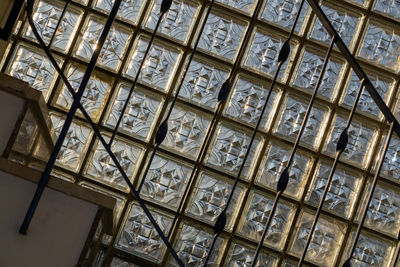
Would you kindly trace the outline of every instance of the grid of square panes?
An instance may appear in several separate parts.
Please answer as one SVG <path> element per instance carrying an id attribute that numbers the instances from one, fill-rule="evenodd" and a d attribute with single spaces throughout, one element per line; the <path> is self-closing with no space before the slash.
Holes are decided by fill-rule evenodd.
<path id="1" fill-rule="evenodd" d="M 233 180 L 243 160 L 252 130 L 261 112 L 276 65 L 277 54 L 291 27 L 301 0 L 263 0 L 259 7 L 256 0 L 216 0 L 202 33 L 197 32 L 211 1 L 174 0 L 171 10 L 166 14 L 127 109 L 112 149 L 135 186 L 145 178 L 141 195 L 163 230 L 168 231 L 184 191 L 189 184 L 188 178 L 216 106 L 218 90 L 230 72 L 234 72 L 235 82 L 231 94 L 221 113 L 207 152 L 193 183 L 171 240 L 180 257 L 190 266 L 200 266 L 206 256 L 211 241 L 212 227 L 232 187 Z M 330 37 L 305 4 L 292 43 L 292 52 L 289 62 L 284 65 L 264 118 L 232 204 L 226 229 L 217 242 L 217 248 L 210 259 L 214 264 L 228 266 L 248 266 L 270 211 L 278 176 L 284 167 L 303 118 L 313 89 L 317 81 Z M 334 51 L 291 169 L 289 186 L 280 203 L 268 234 L 257 266 L 293 266 L 302 251 L 334 157 L 335 143 L 346 121 L 360 83 L 338 51 Z M 78 113 L 59 156 L 54 172 L 56 176 L 115 197 L 119 201 L 115 216 L 118 221 L 118 233 L 115 237 L 99 238 L 94 265 L 99 267 L 104 261 L 114 266 L 145 266 L 149 263 L 172 266 L 174 262 L 146 216 L 129 194 L 125 182 L 89 127 Z M 354 120 L 349 130 L 350 140 L 334 178 L 306 258 L 309 266 L 337 266 L 346 258 L 362 205 L 388 127 L 368 93 L 364 92 Z M 84 106 L 105 135 L 109 134 L 115 125 L 157 20 L 161 0 L 137 1 L 123 0 L 118 17 L 112 28 L 82 100 Z M 372 0 L 335 1 L 321 2 L 323 9 L 352 52 L 356 56 L 387 104 L 399 118 L 400 102 L 398 95 L 400 63 L 400 1 Z M 400 141 L 396 136 L 391 143 L 379 183 L 368 211 L 366 223 L 354 255 L 358 266 L 386 266 L 394 261 L 400 224 Z M 52 44 L 54 54 L 73 87 L 77 88 L 112 4 L 111 0 L 80 0 L 71 3 Z M 59 131 L 72 99 L 34 39 L 26 21 L 22 21 L 16 29 L 3 64 L 3 71 L 25 81 L 42 92 L 48 104 L 55 131 Z M 179 100 L 172 113 L 167 137 L 152 163 L 147 178 L 141 174 L 152 147 L 150 143 L 175 92 L 177 82 L 184 68 L 189 68 L 182 87 Z M 42 0 L 36 2 L 34 18 L 44 40 L 48 42 L 61 13 L 63 2 Z M 40 165 L 40 140 L 12 152 L 10 157 L 33 167 Z M 188 63 L 191 45 L 200 33 L 200 42 L 194 58 Z M 252 33 L 248 41 L 243 38 L 249 26 Z M 249 24 L 253 14 L 257 19 L 254 24 Z M 238 51 L 244 41 L 247 49 Z M 242 62 L 233 70 L 235 60 Z"/>

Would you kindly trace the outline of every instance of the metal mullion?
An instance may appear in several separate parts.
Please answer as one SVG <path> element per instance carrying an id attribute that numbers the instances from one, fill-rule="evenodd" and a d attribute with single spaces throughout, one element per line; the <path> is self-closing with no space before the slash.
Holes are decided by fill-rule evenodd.
<path id="1" fill-rule="evenodd" d="M 355 238 L 354 239 L 351 243 L 350 250 L 350 255 L 346 261 L 344 262 L 343 267 L 351 267 L 350 261 L 352 260 L 352 257 L 356 247 L 359 238 L 361 233 L 361 230 L 365 221 L 368 210 L 374 193 L 383 164 L 385 160 L 387 151 L 394 131 L 394 123 L 392 122 L 389 130 L 379 162 L 377 168 L 375 175 L 371 184 L 371 187 L 368 193 L 366 203 L 363 210 L 362 215 L 363 213 L 361 220 L 358 225 Z"/>

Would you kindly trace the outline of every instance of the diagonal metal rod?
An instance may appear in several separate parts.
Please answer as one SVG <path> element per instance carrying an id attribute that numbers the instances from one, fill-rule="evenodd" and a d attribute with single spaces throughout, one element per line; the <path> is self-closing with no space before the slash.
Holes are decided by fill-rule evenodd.
<path id="1" fill-rule="evenodd" d="M 121 122 L 125 114 L 125 112 L 130 101 L 130 99 L 139 79 L 142 70 L 146 61 L 146 59 L 149 53 L 156 35 L 159 27 L 166 12 L 161 12 L 158 19 L 157 23 L 153 32 L 150 40 L 148 44 L 142 60 L 138 69 L 136 76 L 128 94 L 127 99 L 126 99 L 120 115 L 117 121 L 117 123 L 112 133 L 111 137 L 109 141 L 109 145 L 111 146 L 115 137 L 115 136 L 118 131 Z"/>
<path id="2" fill-rule="evenodd" d="M 356 233 L 356 235 L 350 247 L 351 247 L 351 251 L 349 257 L 345 262 L 342 267 L 351 267 L 350 263 L 357 244 L 358 240 L 360 236 L 363 225 L 374 193 L 377 183 L 383 164 L 384 163 L 387 151 L 390 144 L 390 141 L 392 137 L 394 129 L 394 125 L 393 121 L 390 125 L 390 127 L 387 138 L 385 142 L 382 154 L 378 164 L 378 167 L 372 182 L 370 191 L 369 191 L 365 205 L 362 214 L 362 218 L 358 226 Z"/>
<path id="3" fill-rule="evenodd" d="M 204 266 L 206 266 L 211 256 L 213 250 L 215 246 L 217 238 L 219 237 L 223 230 L 225 226 L 226 222 L 226 213 L 232 200 L 235 191 L 242 173 L 248 157 L 250 155 L 252 144 L 253 146 L 258 129 L 260 125 L 271 96 L 274 87 L 283 64 L 285 63 L 289 56 L 290 52 L 290 41 L 294 33 L 296 25 L 300 15 L 305 0 L 302 0 L 300 4 L 298 14 L 297 14 L 293 25 L 287 40 L 283 44 L 280 51 L 278 58 L 278 66 L 276 71 L 261 112 L 255 127 L 252 134 L 249 144 L 241 165 L 234 182 L 232 189 L 230 193 L 226 204 L 224 208 L 218 217 L 214 227 L 214 233 L 213 241 L 209 250 Z"/>
<path id="4" fill-rule="evenodd" d="M 47 46 L 47 48 L 51 49 L 50 48 L 54 39 L 56 35 L 60 25 L 61 25 L 62 21 L 63 20 L 67 9 L 69 5 L 72 0 L 67 0 L 60 17 L 57 23 L 56 28 L 55 28 L 51 38 Z"/>
<path id="5" fill-rule="evenodd" d="M 78 107 L 81 111 L 84 116 L 92 127 L 96 136 L 97 136 L 109 155 L 126 182 L 132 193 L 135 197 L 159 235 L 170 251 L 172 255 L 179 265 L 180 266 L 184 266 L 182 262 L 179 258 L 161 229 L 145 205 L 145 204 L 133 186 L 128 177 L 119 163 L 118 160 L 111 150 L 107 143 L 96 126 L 93 122 L 88 114 L 81 104 L 82 103 L 78 102 Z M 74 99 L 76 99 L 76 94 L 69 82 L 59 67 L 57 63 L 47 47 L 41 38 L 36 28 L 32 19 L 33 8 L 33 0 L 29 1 L 27 6 L 28 20 L 36 37 L 38 40 L 42 48 L 46 53 L 59 75 L 61 76 L 67 87 L 73 96 Z M 30 215 L 33 216 L 33 213 Z"/>
<path id="6" fill-rule="evenodd" d="M 312 225 L 310 232 L 307 239 L 305 248 L 303 250 L 302 255 L 298 264 L 298 266 L 301 266 L 305 258 L 306 252 L 307 254 L 308 247 L 312 239 L 312 236 L 318 221 L 324 203 L 327 195 L 329 191 L 337 165 L 338 165 L 339 159 L 341 155 L 345 150 L 347 145 L 348 139 L 348 130 L 350 126 L 358 104 L 362 91 L 365 86 L 366 81 L 362 80 L 358 92 L 351 111 L 348 118 L 346 125 L 340 136 L 338 141 L 336 150 L 337 150 L 334 162 L 329 175 L 322 195 Z"/>

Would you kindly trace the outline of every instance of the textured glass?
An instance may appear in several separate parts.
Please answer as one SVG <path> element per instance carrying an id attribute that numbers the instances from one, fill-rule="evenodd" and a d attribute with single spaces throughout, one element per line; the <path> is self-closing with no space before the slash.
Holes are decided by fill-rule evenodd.
<path id="1" fill-rule="evenodd" d="M 147 139 L 154 127 L 154 121 L 161 111 L 161 99 L 157 96 L 141 90 L 135 89 L 130 99 L 120 124 L 119 131 L 136 137 Z M 118 120 L 121 115 L 124 105 L 127 100 L 128 94 L 131 86 L 127 84 L 120 84 L 116 93 L 110 112 L 108 114 L 105 124 L 113 129 L 116 127 Z"/>
<path id="2" fill-rule="evenodd" d="M 172 77 L 175 72 L 177 64 L 180 58 L 180 51 L 157 44 L 153 44 L 146 59 L 139 77 L 140 77 L 139 81 L 143 82 L 149 85 L 153 88 L 164 90 L 168 90 Z M 128 60 L 124 73 L 130 78 L 135 79 L 139 67 L 142 61 L 146 49 L 148 45 L 148 41 L 140 37 L 135 47 L 132 51 L 134 51 Z"/>
<path id="3" fill-rule="evenodd" d="M 400 44 L 400 35 L 396 33 L 393 29 L 383 27 L 374 23 L 370 23 L 361 46 L 362 48 L 359 53 L 360 57 L 367 59 L 371 62 L 382 65 L 384 67 L 397 71 L 399 70 Z"/>
<path id="4" fill-rule="evenodd" d="M 400 179 L 400 140 L 395 135 L 391 140 L 388 149 L 385 160 L 384 161 L 381 172 L 381 175 L 388 176 L 386 177 L 396 180 L 398 183 Z"/>
<path id="5" fill-rule="evenodd" d="M 140 207 L 135 204 L 131 203 L 129 207 L 129 211 L 127 212 L 117 237 L 116 243 L 116 247 L 125 251 L 145 258 L 151 261 L 160 262 L 166 250 L 166 247 L 155 229 L 148 218 Z M 152 215 L 163 232 L 166 234 L 172 223 L 172 218 L 161 213 L 153 211 Z"/>
<path id="6" fill-rule="evenodd" d="M 243 23 L 232 18 L 228 18 L 212 12 L 208 18 L 205 26 L 204 30 L 201 35 L 200 40 L 198 47 L 203 50 L 205 50 L 210 53 L 224 58 L 232 61 L 236 58 L 239 47 L 243 37 L 244 37 L 244 32 L 246 27 Z"/>
<path id="7" fill-rule="evenodd" d="M 118 258 L 113 258 L 112 262 L 111 263 L 111 267 L 138 267 L 140 266 L 132 263 L 130 263 L 128 262 Z"/>
<path id="8" fill-rule="evenodd" d="M 272 208 L 273 200 L 272 196 L 267 197 L 255 192 L 252 192 L 248 200 L 248 204 L 242 214 L 238 229 L 238 233 L 246 238 L 257 241 L 258 242 L 260 240 Z M 292 220 L 294 210 L 291 205 L 280 202 L 272 219 L 263 243 L 278 249 L 281 249 L 288 235 L 288 233 Z"/>
<path id="9" fill-rule="evenodd" d="M 260 171 L 255 182 L 275 190 L 280 176 L 282 172 L 287 165 L 291 151 L 291 148 L 275 143 L 270 146 L 267 154 L 264 158 L 261 165 Z M 285 193 L 294 197 L 300 198 L 303 192 L 309 171 L 309 166 L 311 161 L 309 157 L 297 151 L 294 157 L 289 174 L 289 183 Z"/>
<path id="10" fill-rule="evenodd" d="M 255 249 L 251 249 L 247 247 L 236 243 L 232 243 L 227 262 L 226 260 L 226 266 L 231 267 L 241 267 L 245 266 L 246 267 L 250 266 L 254 258 Z M 277 266 L 277 258 L 268 254 L 260 253 L 257 260 L 256 267 L 273 267 Z"/>
<path id="11" fill-rule="evenodd" d="M 342 216 L 349 217 L 351 216 L 354 205 L 361 183 L 361 177 L 358 175 L 351 172 L 344 168 L 338 167 L 335 171 L 328 193 L 326 196 L 323 207 L 333 212 Z M 319 205 L 321 200 L 322 195 L 326 187 L 327 180 L 331 171 L 332 164 L 319 163 L 317 169 L 317 170 L 308 193 L 306 199 L 315 205 Z"/>
<path id="12" fill-rule="evenodd" d="M 127 21 L 131 23 L 136 24 L 138 20 L 140 11 L 142 7 L 144 1 L 142 0 L 122 0 L 119 9 L 117 16 L 118 17 L 123 20 Z M 95 8 L 108 13 L 110 12 L 114 3 L 114 0 L 96 0 L 94 6 Z"/>
<path id="13" fill-rule="evenodd" d="M 191 168 L 166 156 L 162 155 L 156 155 L 150 166 L 148 174 L 144 179 L 143 187 L 140 193 L 142 197 L 159 204 L 173 209 L 177 209 L 182 197 L 188 181 L 191 172 Z"/>
<path id="14" fill-rule="evenodd" d="M 320 56 L 311 51 L 306 50 L 303 54 L 301 62 L 299 66 L 293 83 L 294 85 L 307 90 L 307 92 L 312 93 L 319 80 L 324 62 L 324 56 Z M 335 61 L 329 60 L 323 77 L 320 85 L 318 89 L 318 94 L 326 98 L 331 99 L 334 95 L 334 93 L 338 85 L 340 75 L 342 71 L 342 64 Z"/>
<path id="15" fill-rule="evenodd" d="M 246 13 L 250 15 L 252 14 L 256 6 L 257 2 L 257 0 L 217 0 L 217 2 L 219 2 L 231 7 L 232 7 L 238 10 Z"/>
<path id="16" fill-rule="evenodd" d="M 400 1 L 396 0 L 376 0 L 376 2 L 374 8 L 376 10 L 384 13 L 390 16 L 395 18 L 400 19 Z"/>
<path id="17" fill-rule="evenodd" d="M 329 266 L 333 266 L 338 255 L 339 249 L 343 239 L 345 227 L 338 221 L 330 218 L 328 221 L 325 217 L 320 217 L 316 226 L 314 233 L 307 251 L 306 258 L 318 265 Z M 303 252 L 310 230 L 314 217 L 315 216 L 305 212 L 304 211 L 298 224 L 296 235 L 295 235 L 290 249 L 294 254 L 298 255 Z"/>
<path id="18" fill-rule="evenodd" d="M 207 222 L 214 225 L 218 217 L 226 206 L 228 198 L 232 190 L 232 184 L 223 180 L 217 179 L 203 172 L 198 182 L 194 189 L 187 213 L 196 217 L 200 220 Z M 226 229 L 231 230 L 234 218 L 237 218 L 238 207 L 243 196 L 243 189 L 240 185 L 235 191 L 226 214 L 228 219 Z"/>
<path id="19" fill-rule="evenodd" d="M 184 0 L 174 0 L 171 7 L 162 20 L 158 33 L 160 33 L 182 42 L 187 42 L 188 36 L 196 18 L 197 14 L 198 5 L 196 5 L 191 2 Z M 146 26 L 153 31 L 157 23 L 159 17 L 159 13 L 162 0 L 153 0 L 152 5 L 151 13 L 147 21 Z"/>

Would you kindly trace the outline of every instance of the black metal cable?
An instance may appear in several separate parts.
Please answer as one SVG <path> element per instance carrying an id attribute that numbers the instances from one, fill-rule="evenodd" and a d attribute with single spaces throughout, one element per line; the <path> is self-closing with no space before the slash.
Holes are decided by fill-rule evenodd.
<path id="1" fill-rule="evenodd" d="M 364 207 L 362 214 L 362 218 L 359 224 L 357 229 L 355 238 L 352 243 L 351 247 L 351 251 L 348 259 L 344 262 L 343 267 L 351 267 L 351 264 L 352 256 L 354 252 L 359 238 L 361 233 L 361 230 L 365 221 L 369 206 L 373 196 L 382 167 L 385 160 L 386 153 L 390 144 L 390 141 L 393 134 L 394 128 L 394 124 L 393 121 L 390 125 L 390 127 L 387 138 L 385 142 L 383 152 L 378 164 L 378 167 L 372 182 L 370 191 L 369 192 L 367 196 L 367 200 Z"/>
<path id="2" fill-rule="evenodd" d="M 66 11 L 69 5 L 72 0 L 67 0 L 60 17 L 55 28 L 51 38 L 47 46 L 47 47 L 49 50 L 55 37 L 59 27 L 61 23 L 64 18 Z"/>
<path id="3" fill-rule="evenodd" d="M 244 168 L 247 159 L 250 154 L 251 148 L 254 142 L 258 129 L 260 125 L 267 106 L 271 95 L 279 74 L 282 66 L 288 58 L 290 53 L 290 41 L 292 37 L 304 3 L 304 0 L 302 1 L 299 7 L 299 11 L 297 15 L 288 38 L 283 44 L 279 53 L 278 60 L 278 66 L 269 90 L 263 107 L 258 120 L 252 134 L 248 147 L 237 175 L 235 178 L 234 184 L 231 191 L 227 201 L 227 204 L 218 217 L 216 222 L 214 226 L 214 235 L 212 243 L 205 262 L 204 266 L 206 266 L 211 256 L 213 250 L 215 246 L 217 239 L 223 231 L 225 227 L 227 219 L 226 217 L 226 213 L 232 200 L 235 191 Z"/>
<path id="4" fill-rule="evenodd" d="M 33 0 L 28 0 L 27 8 L 28 20 L 34 34 L 39 42 L 40 45 L 45 52 L 53 66 L 61 77 L 74 99 L 74 102 L 81 111 L 85 118 L 91 126 L 96 136 L 97 136 L 109 155 L 116 167 L 119 171 L 133 194 L 142 208 L 157 232 L 171 253 L 174 258 L 180 266 L 184 266 L 171 245 L 168 240 L 141 198 L 139 194 L 135 189 L 125 172 L 119 163 L 118 160 L 111 150 L 109 146 L 96 126 L 91 119 L 89 115 L 83 107 L 79 100 L 77 103 L 77 97 L 75 92 L 64 74 L 59 67 L 57 63 L 37 31 L 32 18 L 33 10 Z M 31 220 L 41 194 L 42 194 L 45 187 L 50 177 L 51 167 L 47 176 L 43 175 L 40 185 L 37 192 L 40 188 L 41 192 L 35 193 L 35 197 L 33 201 L 22 226 L 21 225 L 20 233 L 25 234 Z M 115 3 L 109 17 L 116 16 Z M 106 39 L 100 38 L 98 47 L 102 47 Z M 121 0 L 117 0 L 116 4 L 120 4 Z M 56 141 L 63 143 L 60 138 Z M 42 179 L 47 178 L 46 182 Z M 87 68 L 92 67 L 93 71 L 94 65 Z M 56 158 L 58 153 L 54 154 Z M 110 28 L 111 24 L 107 27 Z M 38 194 L 39 199 L 37 199 Z"/>
<path id="5" fill-rule="evenodd" d="M 350 126 L 358 104 L 362 91 L 366 84 L 366 80 L 362 80 L 354 103 L 351 111 L 348 118 L 346 125 L 339 138 L 337 143 L 335 159 L 328 178 L 322 195 L 312 225 L 310 232 L 307 239 L 306 244 L 303 250 L 298 266 L 301 266 L 303 262 L 308 249 L 308 247 L 311 241 L 313 233 L 317 224 L 325 199 L 329 191 L 330 186 L 337 166 L 341 155 L 345 150 L 347 146 L 348 140 L 348 130 Z"/>

